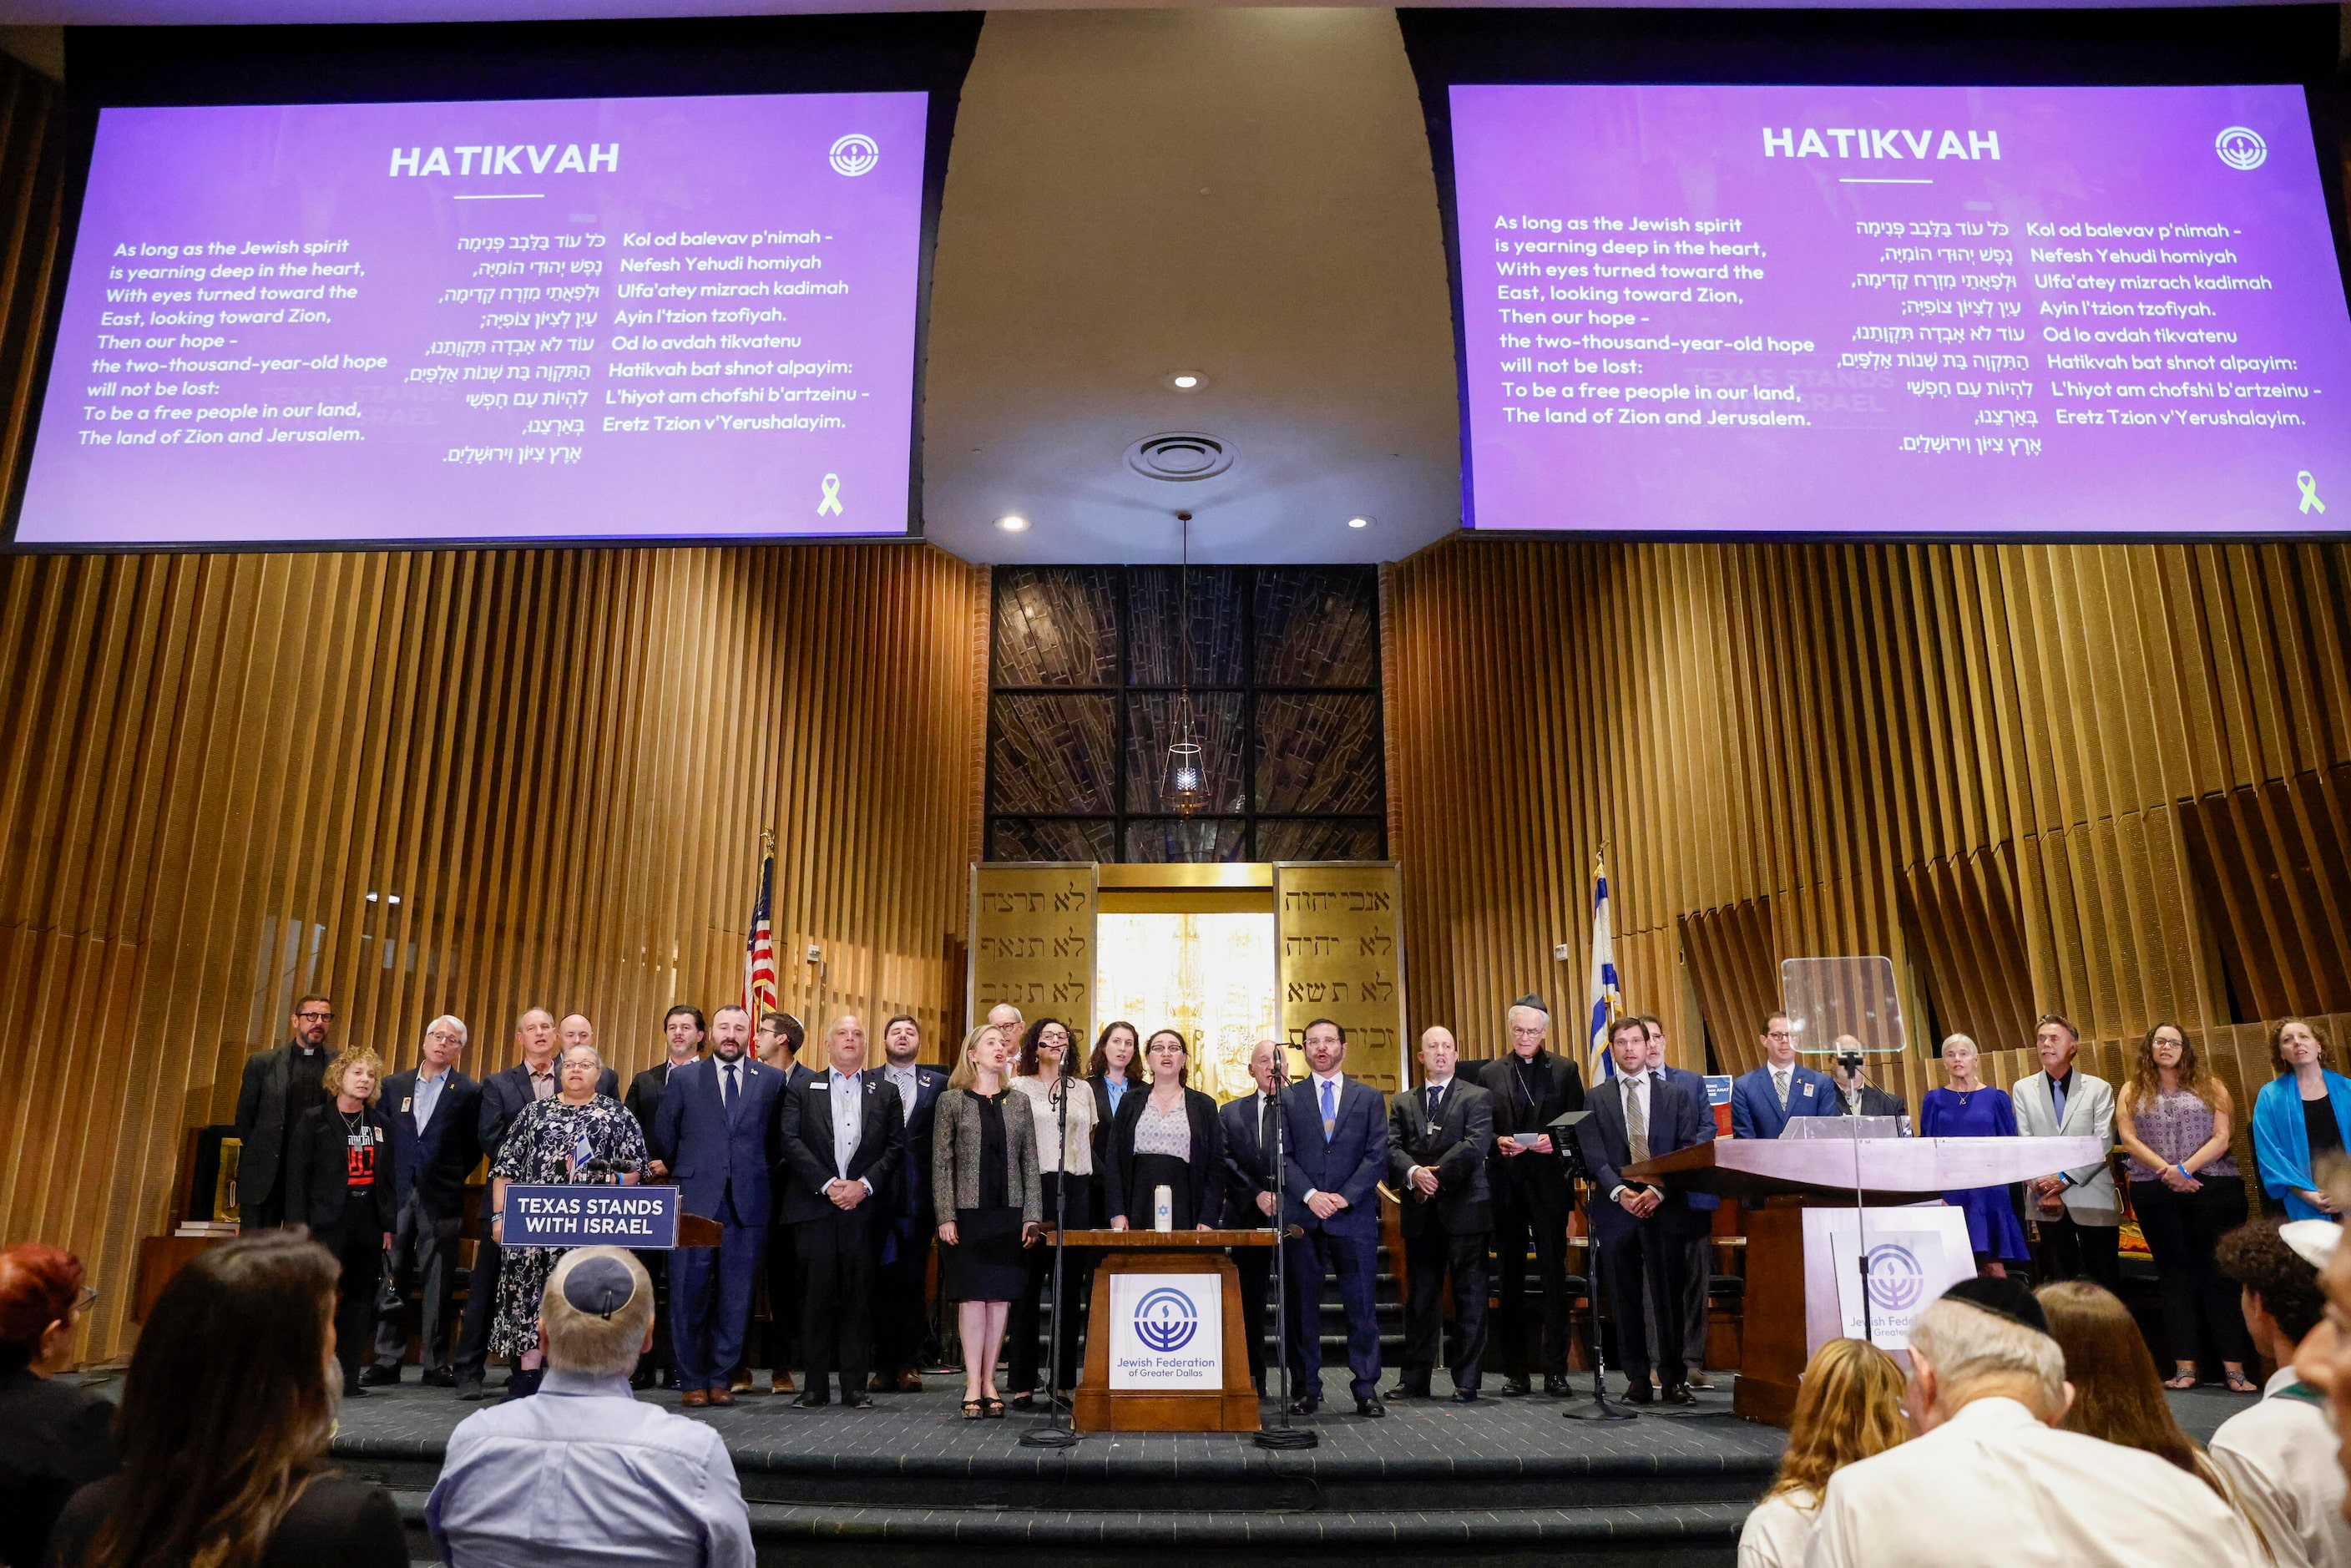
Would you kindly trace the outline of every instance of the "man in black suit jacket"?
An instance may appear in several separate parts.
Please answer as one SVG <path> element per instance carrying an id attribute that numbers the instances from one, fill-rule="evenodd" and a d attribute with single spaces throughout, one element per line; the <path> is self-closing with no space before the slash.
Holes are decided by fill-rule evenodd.
<path id="1" fill-rule="evenodd" d="M 794 1227 L 785 1220 L 780 1201 L 772 1208 L 770 1229 L 763 1263 L 768 1317 L 760 1349 L 772 1373 L 772 1392 L 780 1395 L 795 1391 L 791 1370 L 802 1358 L 799 1305 L 805 1288 L 798 1264 Z M 806 1031 L 797 1016 L 770 1011 L 758 1020 L 754 1035 L 754 1052 L 761 1063 L 784 1070 L 788 1096 L 818 1075 L 799 1061 Z M 753 1391 L 747 1364 L 735 1369 L 730 1386 L 737 1395 Z M 777 1191 L 780 1199 L 783 1179 L 779 1175 Z"/>
<path id="2" fill-rule="evenodd" d="M 1646 1301 L 1677 1304 L 1683 1300 L 1681 1278 L 1687 1242 L 1707 1222 L 1693 1211 L 1685 1192 L 1627 1180 L 1621 1168 L 1702 1142 L 1700 1117 L 1711 1113 L 1681 1087 L 1649 1071 L 1646 1030 L 1641 1019 L 1627 1016 L 1613 1023 L 1610 1044 L 1616 1071 L 1589 1095 L 1586 1118 L 1575 1128 L 1583 1157 L 1594 1183 L 1590 1212 L 1606 1288 L 1612 1292 L 1620 1359 L 1628 1381 L 1626 1398 L 1634 1404 L 1653 1403 Z M 1680 1333 L 1663 1333 L 1655 1369 L 1667 1404 L 1693 1404 Z"/>
<path id="3" fill-rule="evenodd" d="M 869 1312 L 876 1250 L 872 1235 L 886 1205 L 874 1199 L 887 1189 L 904 1153 L 904 1126 L 899 1096 L 863 1072 L 866 1039 L 860 1019 L 844 1014 L 833 1020 L 825 1042 L 831 1070 L 786 1092 L 782 1100 L 780 1143 L 789 1177 L 782 1198 L 782 1218 L 794 1228 L 804 1287 L 800 1308 L 808 1381 L 794 1404 L 810 1409 L 828 1404 L 828 1373 L 838 1370 L 844 1407 L 868 1408 L 871 1343 Z"/>
<path id="4" fill-rule="evenodd" d="M 463 1020 L 445 1014 L 428 1024 L 421 1049 L 421 1065 L 389 1077 L 379 1103 L 390 1124 L 394 1216 L 392 1249 L 386 1262 L 392 1291 L 376 1326 L 373 1363 L 360 1374 L 362 1386 L 398 1384 L 407 1344 L 407 1320 L 399 1284 L 404 1271 L 413 1271 L 421 1298 L 421 1370 L 424 1384 L 446 1387 L 455 1385 L 446 1349 L 466 1180 L 478 1158 L 479 1085 L 455 1068 L 468 1034 Z"/>
<path id="5" fill-rule="evenodd" d="M 324 1072 L 335 1055 L 328 1042 L 335 1012 L 329 998 L 313 993 L 298 999 L 289 1020 L 289 1038 L 284 1045 L 248 1056 L 244 1065 L 235 1121 L 240 1149 L 236 1180 L 241 1231 L 274 1229 L 285 1221 L 285 1202 L 282 1166 L 286 1140 L 305 1110 L 330 1103 L 334 1096 L 324 1089 Z"/>
<path id="6" fill-rule="evenodd" d="M 883 1064 L 868 1070 L 867 1076 L 898 1097 L 904 1119 L 905 1151 L 873 1228 L 877 1249 L 874 1390 L 921 1392 L 918 1362 L 929 1330 L 928 1294 L 929 1263 L 937 1224 L 930 1168 L 936 1103 L 949 1082 L 946 1071 L 917 1062 L 921 1046 L 919 1026 L 914 1018 L 901 1013 L 884 1025 Z"/>
<path id="7" fill-rule="evenodd" d="M 1566 1361 L 1570 1333 L 1570 1295 L 1567 1282 L 1565 1234 L 1572 1197 L 1547 1129 L 1558 1116 L 1584 1108 L 1584 1089 L 1576 1062 L 1546 1049 L 1551 1019 L 1541 999 L 1530 993 L 1512 1005 L 1506 1016 L 1510 1051 L 1485 1065 L 1479 1080 L 1494 1099 L 1495 1153 L 1489 1163 L 1495 1202 L 1494 1244 L 1499 1259 L 1499 1333 L 1506 1375 L 1502 1394 L 1516 1396 L 1531 1393 L 1530 1360 L 1541 1360 L 1546 1394 L 1567 1394 Z M 1542 1299 L 1541 1342 L 1531 1357 L 1524 1308 L 1526 1255 L 1532 1243 Z"/>
<path id="8" fill-rule="evenodd" d="M 689 1004 L 677 1004 L 666 1013 L 664 1026 L 667 1050 L 664 1061 L 634 1075 L 623 1103 L 637 1121 L 650 1154 L 655 1147 L 654 1128 L 663 1097 L 674 1073 L 698 1060 L 707 1026 L 702 1011 Z M 634 1253 L 653 1281 L 655 1319 L 653 1346 L 630 1378 L 633 1388 L 651 1387 L 658 1376 L 664 1387 L 672 1384 L 674 1369 L 674 1348 L 668 1298 L 667 1249 L 648 1249 Z M 656 1156 L 650 1158 L 645 1181 L 667 1185 L 670 1173 L 667 1164 Z"/>
<path id="9" fill-rule="evenodd" d="M 555 1065 L 559 1051 L 567 1043 L 548 1009 L 533 1007 L 519 1015 L 514 1032 L 522 1061 L 483 1080 L 476 1125 L 481 1155 L 493 1165 L 516 1116 L 531 1102 L 554 1096 L 559 1085 Z M 491 1320 L 495 1314 L 501 1251 L 486 1219 L 478 1219 L 480 1233 L 468 1285 L 468 1300 L 454 1359 L 457 1397 L 465 1401 L 481 1399 Z M 605 1067 L 597 1084 L 600 1095 L 618 1097 L 618 1073 Z M 567 1021 L 590 1030 L 578 1042 L 592 1044 L 592 1028 L 584 1018 L 573 1014 Z"/>
<path id="10" fill-rule="evenodd" d="M 1222 1155 L 1226 1168 L 1223 1228 L 1229 1229 L 1266 1229 L 1274 1227 L 1276 1138 L 1282 1045 L 1269 1038 L 1253 1045 L 1248 1069 L 1256 1092 L 1225 1104 L 1220 1111 Z M 1238 1272 L 1242 1318 L 1252 1382 L 1261 1396 L 1264 1389 L 1268 1298 L 1273 1248 L 1236 1248 L 1231 1254 Z"/>
<path id="11" fill-rule="evenodd" d="M 1407 1279 L 1403 1368 L 1400 1382 L 1388 1399 L 1427 1398 L 1443 1323 L 1442 1287 L 1450 1274 L 1454 1314 L 1446 1357 L 1459 1404 L 1476 1400 L 1487 1341 L 1487 1255 L 1493 1221 L 1488 1164 L 1493 1135 L 1493 1097 L 1483 1088 L 1456 1077 L 1459 1046 L 1448 1030 L 1432 1025 L 1419 1042 L 1424 1084 L 1390 1098 L 1389 1180 L 1400 1201 Z"/>

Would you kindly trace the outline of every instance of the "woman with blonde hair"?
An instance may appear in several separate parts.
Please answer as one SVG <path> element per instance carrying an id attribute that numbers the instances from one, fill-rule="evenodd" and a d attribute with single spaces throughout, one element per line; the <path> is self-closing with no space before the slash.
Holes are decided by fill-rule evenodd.
<path id="1" fill-rule="evenodd" d="M 2005 1091 L 1984 1084 L 1980 1073 L 1980 1049 L 1970 1037 L 1957 1033 L 1944 1040 L 1939 1053 L 1949 1084 L 1929 1091 L 1923 1099 L 1918 1124 L 1919 1136 L 2018 1136 L 2019 1131 L 2012 1103 Z M 2022 1227 L 2011 1206 L 2009 1187 L 2002 1186 L 1943 1192 L 1944 1202 L 1963 1211 L 1980 1273 L 2005 1278 L 2009 1262 L 2023 1263 L 2030 1256 Z"/>
<path id="2" fill-rule="evenodd" d="M 322 1085 L 332 1100 L 304 1111 L 287 1139 L 283 1172 L 286 1220 L 304 1227 L 338 1259 L 340 1268 L 336 1314 L 336 1354 L 343 1375 L 343 1396 L 360 1397 L 360 1367 L 373 1336 L 378 1290 L 396 1218 L 388 1118 L 376 1105 L 382 1071 L 381 1057 L 365 1046 L 347 1046 L 328 1064 Z"/>
<path id="3" fill-rule="evenodd" d="M 1807 1364 L 1802 1378 L 1788 1440 L 1774 1483 L 1745 1523 L 1738 1551 L 1737 1568 L 1797 1568 L 1802 1562 L 1830 1478 L 1842 1468 L 1895 1447 L 1912 1434 L 1902 1406 L 1906 1375 L 1889 1354 L 1865 1341 L 1841 1337 L 1824 1343 Z"/>
<path id="4" fill-rule="evenodd" d="M 963 1418 L 1001 1417 L 1006 1407 L 994 1390 L 995 1367 L 1011 1306 L 1028 1278 L 1023 1249 L 1036 1245 L 1042 1229 L 1042 1193 L 1034 1121 L 1024 1100 L 1007 1113 L 1012 1055 L 1002 1028 L 985 1024 L 969 1031 L 935 1113 L 932 1157 L 935 1202 L 946 1217 L 939 1224 L 941 1296 L 957 1303 L 966 1385 Z"/>

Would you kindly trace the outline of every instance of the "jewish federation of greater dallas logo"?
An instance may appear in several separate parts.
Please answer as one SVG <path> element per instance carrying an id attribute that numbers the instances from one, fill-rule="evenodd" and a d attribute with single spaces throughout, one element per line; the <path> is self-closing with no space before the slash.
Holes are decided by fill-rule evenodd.
<path id="1" fill-rule="evenodd" d="M 2229 167 L 2242 172 L 2250 172 L 2262 166 L 2266 158 L 2266 146 L 2262 138 L 2252 129 L 2241 125 L 2224 128 L 2216 137 L 2215 149 L 2218 155 Z"/>
<path id="2" fill-rule="evenodd" d="M 1161 1286 L 1144 1294 L 1134 1308 L 1134 1331 L 1143 1345 L 1161 1354 L 1174 1354 L 1189 1344 L 1198 1329 L 1196 1312 L 1190 1297 L 1179 1291 Z"/>
<path id="3" fill-rule="evenodd" d="M 1871 1301 L 1879 1310 L 1893 1312 L 1906 1312 L 1917 1306 L 1924 1294 L 1926 1281 L 1921 1265 L 1909 1249 L 1889 1241 L 1869 1249 L 1868 1259 L 1868 1291 Z"/>
<path id="4" fill-rule="evenodd" d="M 879 158 L 878 143 L 863 133 L 849 133 L 838 139 L 829 149 L 831 165 L 841 175 L 854 177 L 868 173 L 877 165 Z"/>

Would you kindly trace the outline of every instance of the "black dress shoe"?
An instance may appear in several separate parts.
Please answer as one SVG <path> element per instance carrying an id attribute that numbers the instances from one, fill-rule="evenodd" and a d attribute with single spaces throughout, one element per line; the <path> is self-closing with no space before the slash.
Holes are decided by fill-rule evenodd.
<path id="1" fill-rule="evenodd" d="M 445 1367 L 426 1370 L 421 1376 L 421 1381 L 424 1385 L 445 1388 L 455 1388 L 458 1380 L 453 1369 Z"/>
<path id="2" fill-rule="evenodd" d="M 1626 1404 L 1645 1406 L 1655 1404 L 1657 1399 L 1657 1392 L 1644 1379 L 1631 1385 L 1622 1397 Z"/>
<path id="3" fill-rule="evenodd" d="M 797 1407 L 806 1409 L 823 1407 L 830 1404 L 829 1395 L 820 1390 L 810 1390 L 798 1395 L 791 1403 Z"/>
<path id="4" fill-rule="evenodd" d="M 1426 1385 L 1414 1382 L 1405 1382 L 1384 1395 L 1384 1399 L 1391 1402 L 1416 1399 L 1426 1399 L 1431 1397 L 1431 1389 Z"/>
<path id="5" fill-rule="evenodd" d="M 1666 1386 L 1662 1392 L 1663 1402 L 1667 1405 L 1688 1406 L 1697 1404 L 1695 1395 L 1687 1385 L 1678 1383 Z"/>
<path id="6" fill-rule="evenodd" d="M 1571 1395 L 1570 1380 L 1565 1374 L 1547 1374 L 1544 1378 L 1543 1390 L 1548 1396 L 1567 1396 Z"/>
<path id="7" fill-rule="evenodd" d="M 378 1364 L 370 1364 L 361 1369 L 359 1375 L 359 1383 L 363 1387 L 395 1385 L 401 1381 L 402 1373 L 398 1366 L 384 1366 Z"/>
<path id="8" fill-rule="evenodd" d="M 1529 1379 L 1523 1375 L 1514 1375 L 1506 1378 L 1500 1392 L 1503 1397 L 1518 1397 L 1529 1396 L 1531 1392 Z"/>
<path id="9" fill-rule="evenodd" d="M 852 1410 L 866 1410 L 873 1407 L 873 1402 L 870 1396 L 861 1392 L 845 1394 L 841 1401 L 842 1408 Z"/>
<path id="10" fill-rule="evenodd" d="M 1312 1416 L 1318 1413 L 1321 1402 L 1318 1396 L 1310 1394 L 1300 1396 L 1290 1406 L 1290 1414 L 1298 1416 Z"/>
<path id="11" fill-rule="evenodd" d="M 461 1401 L 476 1402 L 483 1400 L 486 1396 L 483 1380 L 476 1375 L 457 1381 L 455 1385 L 456 1398 Z"/>
<path id="12" fill-rule="evenodd" d="M 360 1381 L 350 1381 L 345 1384 L 342 1397 L 347 1400 L 368 1396 L 368 1391 Z"/>
<path id="13" fill-rule="evenodd" d="M 644 1391 L 653 1388 L 654 1375 L 650 1367 L 641 1367 L 630 1375 L 629 1384 L 632 1390 Z"/>
<path id="14" fill-rule="evenodd" d="M 1474 1385 L 1457 1389 L 1452 1396 L 1453 1402 L 1459 1404 L 1472 1404 L 1478 1400 L 1478 1389 Z"/>
<path id="15" fill-rule="evenodd" d="M 1357 1403 L 1357 1415 L 1363 1417 L 1384 1418 L 1386 1413 L 1384 1406 L 1376 1396 L 1359 1396 Z"/>

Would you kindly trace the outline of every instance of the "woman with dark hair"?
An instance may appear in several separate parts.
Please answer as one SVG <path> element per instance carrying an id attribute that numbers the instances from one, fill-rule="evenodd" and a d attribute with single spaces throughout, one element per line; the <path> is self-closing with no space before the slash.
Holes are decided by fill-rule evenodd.
<path id="1" fill-rule="evenodd" d="M 2319 1167 L 2351 1149 L 2351 1079 L 2327 1069 L 2328 1043 L 2309 1020 L 2293 1017 L 2281 1021 L 2273 1034 L 2273 1056 L 2279 1076 L 2258 1092 L 2252 1118 L 2252 1132 L 2261 1179 L 2270 1197 L 2283 1199 L 2289 1219 L 2341 1218 L 2341 1206 L 2325 1186 Z"/>
<path id="2" fill-rule="evenodd" d="M 167 1283 L 143 1325 L 127 1375 L 117 1431 L 123 1473 L 83 1488 L 68 1505 L 51 1541 L 50 1562 L 65 1568 L 405 1568 L 409 1554 L 398 1512 L 381 1486 L 339 1477 L 326 1467 L 340 1373 L 335 1356 L 335 1296 L 340 1264 L 326 1249 L 297 1231 L 252 1232 L 198 1254 Z"/>
<path id="3" fill-rule="evenodd" d="M 1912 1435 L 1904 1412 L 1905 1374 L 1889 1354 L 1865 1341 L 1840 1337 L 1824 1343 L 1803 1369 L 1788 1438 L 1773 1484 L 1745 1521 L 1738 1549 L 1737 1568 L 1801 1568 L 1830 1479 L 1840 1469 L 1896 1447 Z"/>
<path id="4" fill-rule="evenodd" d="M 1123 1019 L 1112 1021 L 1101 1030 L 1087 1062 L 1086 1073 L 1096 1103 L 1093 1128 L 1095 1169 L 1100 1173 L 1107 1164 L 1107 1140 L 1118 1110 L 1128 1093 L 1145 1087 L 1139 1034 L 1134 1025 Z"/>
<path id="5" fill-rule="evenodd" d="M 397 1210 L 391 1158 L 389 1120 L 376 1106 L 383 1064 L 372 1049 L 351 1045 L 341 1050 L 324 1073 L 323 1087 L 334 1099 L 304 1111 L 288 1135 L 283 1166 L 285 1213 L 287 1223 L 303 1225 L 341 1261 L 337 1317 L 337 1353 L 343 1369 L 345 1398 L 365 1395 L 358 1377 L 375 1327 L 379 1283 L 392 1241 Z"/>
<path id="6" fill-rule="evenodd" d="M 2034 1295 L 2064 1358 L 2065 1380 L 2074 1393 L 2061 1428 L 2154 1455 L 2202 1481 L 2233 1506 L 2228 1489 L 2202 1448 L 2182 1431 L 2165 1396 L 2154 1360 L 2127 1308 L 2105 1288 L 2085 1281 L 2067 1281 L 2042 1287 Z"/>
<path id="7" fill-rule="evenodd" d="M 1057 1198 L 1067 1205 L 1062 1222 L 1073 1229 L 1090 1228 L 1094 1223 L 1094 1097 L 1071 1071 L 1071 1040 L 1066 1025 L 1048 1016 L 1032 1022 L 1024 1033 L 1008 1109 L 1025 1105 L 1030 1112 L 1041 1180 L 1041 1213 L 1049 1227 L 1057 1221 Z M 1025 1286 L 1011 1306 L 1008 1330 L 1007 1385 L 1012 1394 L 1010 1408 L 1024 1411 L 1035 1408 L 1043 1300 L 1055 1250 L 1041 1245 L 1025 1252 Z M 1081 1251 L 1065 1256 L 1061 1299 L 1070 1313 L 1060 1321 L 1056 1385 L 1064 1393 L 1076 1385 L 1080 1334 L 1088 1273 Z M 1061 1132 L 1066 1115 L 1067 1155 Z"/>
<path id="8" fill-rule="evenodd" d="M 56 1378 L 68 1365 L 80 1313 L 96 1293 L 86 1287 L 79 1259 L 53 1246 L 29 1241 L 0 1252 L 0 1563 L 9 1568 L 39 1568 L 51 1528 L 75 1490 L 117 1469 L 110 1428 L 116 1410 L 112 1402 Z"/>
<path id="9" fill-rule="evenodd" d="M 1111 1228 L 1153 1228 L 1158 1220 L 1157 1194 L 1167 1194 L 1169 1229 L 1213 1229 L 1221 1214 L 1224 1165 L 1217 1108 L 1212 1096 L 1187 1087 L 1188 1047 L 1183 1034 L 1166 1028 L 1152 1034 L 1144 1050 L 1152 1082 L 1148 1094 L 1128 1094 L 1121 1103 L 1109 1140 L 1104 1172 Z"/>
<path id="10" fill-rule="evenodd" d="M 2248 1345 L 2234 1289 L 2217 1269 L 2213 1257 L 2220 1238 L 2246 1219 L 2246 1197 L 2239 1167 L 2230 1151 L 2233 1105 L 2225 1085 L 2206 1072 L 2179 1025 L 2159 1021 L 2144 1037 L 2133 1075 L 2116 1098 L 2116 1135 L 2127 1158 L 2130 1202 L 2149 1246 L 2164 1308 L 2167 1340 L 2177 1372 L 2165 1386 L 2183 1390 L 2196 1386 L 2200 1329 L 2209 1327 L 2222 1355 L 2227 1387 L 2237 1394 L 2256 1392 L 2245 1371 Z"/>

